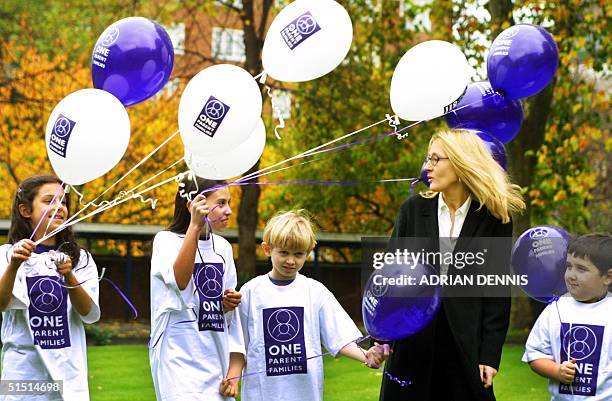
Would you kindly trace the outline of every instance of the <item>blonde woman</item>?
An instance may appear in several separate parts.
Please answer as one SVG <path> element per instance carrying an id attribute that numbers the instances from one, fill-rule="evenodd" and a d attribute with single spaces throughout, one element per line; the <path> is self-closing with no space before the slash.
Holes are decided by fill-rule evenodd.
<path id="1" fill-rule="evenodd" d="M 380 401 L 418 400 L 423 401 L 491 401 L 495 400 L 492 384 L 498 369 L 510 315 L 510 298 L 478 297 L 444 297 L 437 317 L 420 332 L 393 345 L 394 352 L 387 363 L 386 372 L 395 377 L 410 380 L 413 384 L 403 387 L 384 374 Z M 469 237 L 507 237 L 509 244 L 512 233 L 511 215 L 526 208 L 518 186 L 510 183 L 506 173 L 494 160 L 479 137 L 469 131 L 446 131 L 435 134 L 430 141 L 425 166 L 431 191 L 410 197 L 402 206 L 391 237 L 431 238 L 432 248 L 457 252 L 464 248 L 468 241 L 459 239 Z M 462 274 L 454 265 L 438 264 L 439 274 L 449 276 Z M 496 257 L 495 264 L 508 266 L 508 253 Z"/>

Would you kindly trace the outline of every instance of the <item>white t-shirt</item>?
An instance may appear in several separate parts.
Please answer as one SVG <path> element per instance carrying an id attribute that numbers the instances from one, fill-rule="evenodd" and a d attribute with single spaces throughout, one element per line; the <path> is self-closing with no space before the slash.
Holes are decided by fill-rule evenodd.
<path id="1" fill-rule="evenodd" d="M 528 338 L 522 361 L 529 362 L 539 359 L 551 359 L 558 363 L 568 360 L 568 348 L 570 357 L 576 359 L 576 376 L 571 386 L 552 380 L 548 381 L 552 401 L 582 400 L 589 401 L 608 401 L 612 399 L 612 294 L 608 293 L 606 298 L 598 302 L 589 304 L 579 302 L 568 296 L 559 299 L 558 306 L 553 303 L 547 306 L 537 320 Z M 559 322 L 563 322 L 563 328 Z"/>
<path id="2" fill-rule="evenodd" d="M 285 286 L 279 286 L 272 283 L 267 275 L 258 276 L 241 287 L 242 301 L 239 307 L 240 317 L 246 346 L 246 366 L 243 374 L 261 373 L 243 378 L 241 401 L 315 401 L 323 399 L 323 361 L 321 357 L 314 357 L 321 354 L 322 345 L 335 356 L 343 347 L 361 337 L 361 333 L 330 291 L 320 282 L 298 274 L 293 282 Z M 232 348 L 232 352 L 245 352 L 237 348 Z"/>
<path id="3" fill-rule="evenodd" d="M 196 251 L 194 273 L 186 288 L 182 291 L 178 288 L 174 274 L 173 266 L 183 242 L 185 236 L 162 230 L 154 237 L 151 267 L 151 323 L 150 360 L 152 375 L 158 401 L 190 401 L 231 400 L 219 394 L 219 386 L 228 369 L 229 361 L 229 325 L 239 325 L 239 314 L 233 312 L 223 313 L 222 296 L 225 289 L 236 288 L 237 280 L 232 248 L 228 241 L 221 237 L 213 234 L 212 239 L 199 241 L 200 254 Z M 240 330 L 234 330 L 236 337 L 233 341 L 240 347 L 242 343 L 242 334 Z"/>
<path id="4" fill-rule="evenodd" d="M 100 319 L 98 273 L 94 260 L 88 252 L 81 250 L 79 262 L 72 272 L 93 301 L 92 309 L 87 316 L 82 316 L 73 308 L 66 288 L 47 252 L 33 254 L 18 270 L 11 299 L 7 308 L 2 315 L 2 380 L 63 380 L 63 397 L 56 392 L 37 396 L 29 395 L 26 399 L 34 401 L 89 401 L 89 396 L 87 372 L 86 341 L 83 323 L 92 324 Z M 10 259 L 12 244 L 0 246 L 0 275 L 4 274 Z M 24 396 L 12 396 L 0 395 L 0 401 L 24 400 Z"/>

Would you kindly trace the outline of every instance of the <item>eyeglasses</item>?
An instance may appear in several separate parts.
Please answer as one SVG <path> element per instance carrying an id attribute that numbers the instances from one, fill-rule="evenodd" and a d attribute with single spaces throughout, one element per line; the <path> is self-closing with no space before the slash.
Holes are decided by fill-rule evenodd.
<path id="1" fill-rule="evenodd" d="M 442 160 L 447 160 L 450 158 L 446 157 L 439 157 L 439 156 L 435 154 L 433 155 L 428 155 L 425 159 L 425 164 L 431 162 L 432 167 L 435 167 L 441 159 Z"/>

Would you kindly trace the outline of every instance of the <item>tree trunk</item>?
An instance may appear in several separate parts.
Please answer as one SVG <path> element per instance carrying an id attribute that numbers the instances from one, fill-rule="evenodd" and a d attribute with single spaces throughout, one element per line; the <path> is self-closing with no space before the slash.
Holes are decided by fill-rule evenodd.
<path id="1" fill-rule="evenodd" d="M 256 273 L 256 232 L 258 221 L 258 210 L 259 198 L 261 191 L 258 185 L 241 186 L 241 197 L 238 215 L 238 234 L 239 242 L 238 265 L 240 273 L 253 277 Z M 254 76 L 262 72 L 262 59 L 261 54 L 266 30 L 267 20 L 272 4 L 272 0 L 264 0 L 260 8 L 256 8 L 253 0 L 242 0 L 243 7 L 240 16 L 243 26 L 246 57 L 245 68 Z M 259 162 L 247 172 L 247 174 L 259 170 Z M 259 24 L 254 24 L 257 18 Z M 254 178 L 253 182 L 258 181 Z"/>

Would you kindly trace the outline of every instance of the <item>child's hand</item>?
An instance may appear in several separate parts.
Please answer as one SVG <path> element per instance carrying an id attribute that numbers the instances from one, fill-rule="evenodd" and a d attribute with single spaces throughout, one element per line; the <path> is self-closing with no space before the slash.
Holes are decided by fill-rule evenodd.
<path id="1" fill-rule="evenodd" d="M 388 359 L 389 356 L 392 351 L 387 343 L 382 345 L 375 342 L 375 345 L 368 350 L 366 354 L 366 358 L 367 360 L 366 365 L 371 368 L 378 369 L 383 362 Z"/>
<path id="2" fill-rule="evenodd" d="M 19 268 L 24 261 L 28 260 L 35 248 L 35 243 L 28 239 L 23 239 L 14 244 L 12 249 L 12 253 L 10 263 L 10 267 L 16 270 Z"/>
<path id="3" fill-rule="evenodd" d="M 241 294 L 233 289 L 228 289 L 224 291 L 223 300 L 223 306 L 224 312 L 228 312 L 233 310 L 239 306 L 241 301 Z"/>
<path id="4" fill-rule="evenodd" d="M 565 361 L 559 366 L 559 370 L 558 374 L 560 382 L 566 384 L 571 384 L 575 377 L 576 372 L 575 371 L 575 364 L 576 360 L 572 357 L 571 361 Z"/>
<path id="5" fill-rule="evenodd" d="M 53 260 L 57 267 L 57 271 L 62 275 L 66 277 L 72 274 L 72 263 L 71 259 L 67 254 L 59 252 L 50 251 L 51 256 Z"/>
<path id="6" fill-rule="evenodd" d="M 205 219 L 209 212 L 209 207 L 206 202 L 206 198 L 203 194 L 198 194 L 193 200 L 187 202 L 187 206 L 191 214 L 191 224 L 195 224 L 197 228 L 198 227 L 203 227 L 205 223 Z"/>
<path id="7" fill-rule="evenodd" d="M 220 386 L 219 390 L 222 395 L 226 397 L 236 397 L 238 394 L 238 379 L 230 380 L 227 379 L 229 378 L 224 378 L 220 385 Z"/>

